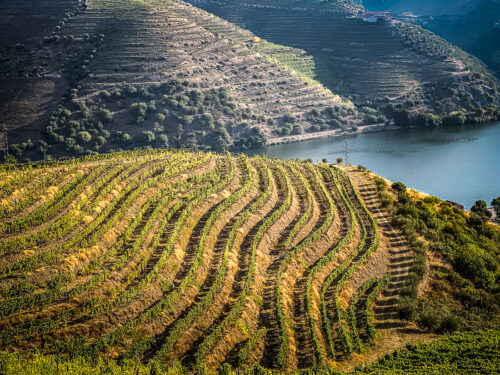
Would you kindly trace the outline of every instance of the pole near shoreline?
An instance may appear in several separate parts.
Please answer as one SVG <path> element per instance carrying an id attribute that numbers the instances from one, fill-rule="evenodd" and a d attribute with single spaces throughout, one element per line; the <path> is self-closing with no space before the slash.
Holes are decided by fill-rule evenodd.
<path id="1" fill-rule="evenodd" d="M 5 124 L 2 124 L 3 140 L 3 147 L 4 161 L 6 161 L 8 157 L 8 137 L 7 128 Z"/>

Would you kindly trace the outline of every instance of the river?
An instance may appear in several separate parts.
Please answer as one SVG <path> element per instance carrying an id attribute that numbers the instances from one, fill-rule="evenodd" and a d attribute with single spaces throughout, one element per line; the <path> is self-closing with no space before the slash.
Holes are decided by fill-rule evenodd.
<path id="1" fill-rule="evenodd" d="M 486 200 L 489 204 L 492 198 L 500 196 L 500 122 L 492 125 L 473 126 L 456 129 L 412 130 L 400 130 L 361 134 L 353 136 L 313 140 L 295 143 L 269 146 L 263 149 L 248 151 L 250 155 L 265 153 L 269 157 L 275 157 L 283 159 L 303 159 L 312 158 L 315 162 L 326 158 L 333 163 L 337 157 L 345 158 L 347 145 L 347 161 L 354 165 L 362 164 L 374 172 L 393 181 L 402 181 L 408 186 L 426 193 L 463 204 L 468 208 L 478 199 Z"/>

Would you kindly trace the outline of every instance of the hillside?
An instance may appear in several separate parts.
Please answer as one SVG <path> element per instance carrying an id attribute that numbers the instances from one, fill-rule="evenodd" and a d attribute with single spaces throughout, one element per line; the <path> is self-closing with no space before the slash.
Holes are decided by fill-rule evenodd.
<path id="1" fill-rule="evenodd" d="M 269 43 L 242 29 L 182 2 L 115 0 L 87 0 L 74 12 L 66 14 L 54 28 L 44 33 L 37 29 L 23 44 L 14 46 L 5 38 L 2 73 L 5 84 L 1 106 L 6 125 L 11 129 L 9 136 L 13 155 L 19 158 L 37 159 L 141 147 L 180 147 L 221 151 L 233 148 L 257 147 L 287 135 L 322 130 L 349 128 L 360 122 L 352 103 L 334 94 L 309 77 L 308 70 L 312 64 L 303 51 Z M 22 11 L 43 17 L 53 9 L 37 1 L 26 1 Z M 281 51 L 289 57 L 286 61 L 273 58 Z M 14 21 L 9 18 L 5 21 L 8 26 Z M 54 8 L 62 9 L 62 5 L 54 4 Z"/>
<path id="2" fill-rule="evenodd" d="M 500 75 L 500 47 L 498 43 L 500 36 L 500 2 L 496 0 L 473 0 L 453 1 L 449 0 L 443 1 L 400 1 L 364 0 L 363 3 L 366 8 L 372 10 L 390 10 L 398 16 L 408 20 L 429 30 L 481 59 L 496 73 L 498 78 Z M 410 11 L 415 17 L 408 18 L 404 16 Z"/>
<path id="3" fill-rule="evenodd" d="M 249 1 L 231 1 L 191 0 L 191 3 L 247 28 L 269 41 L 305 50 L 316 62 L 315 78 L 329 89 L 345 97 L 351 98 L 361 111 L 367 106 L 365 122 L 377 122 L 383 119 L 380 115 L 395 119 L 396 124 L 429 127 L 482 121 L 481 117 L 486 114 L 484 120 L 495 118 L 499 99 L 497 91 L 499 82 L 480 61 L 433 34 L 416 26 L 394 20 L 372 24 L 364 22 L 357 17 L 361 8 L 342 2 L 321 2 L 314 0 L 300 1 L 282 0 L 270 2 L 257 0 Z M 441 123 L 440 118 L 451 114 L 460 116 L 456 111 L 463 112 L 464 120 L 447 118 Z M 379 109 L 379 116 L 371 112 L 370 108 Z M 486 108 L 492 104 L 496 104 L 485 112 L 479 108 Z"/>
<path id="4" fill-rule="evenodd" d="M 140 151 L 89 157 L 65 162 L 2 167 L 0 191 L 0 349 L 28 353 L 38 349 L 47 354 L 89 358 L 132 359 L 200 372 L 213 372 L 224 363 L 244 370 L 258 365 L 276 370 L 329 366 L 350 370 L 357 364 L 369 362 L 406 344 L 432 340 L 443 332 L 499 326 L 500 309 L 494 296 L 498 290 L 500 230 L 477 216 L 470 216 L 435 198 L 421 197 L 398 183 L 388 187 L 384 181 L 361 168 L 326 164 L 184 151 Z"/>

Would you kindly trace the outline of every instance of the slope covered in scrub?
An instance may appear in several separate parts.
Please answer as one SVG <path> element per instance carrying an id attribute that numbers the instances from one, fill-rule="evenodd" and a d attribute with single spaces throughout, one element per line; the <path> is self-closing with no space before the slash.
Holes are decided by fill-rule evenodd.
<path id="1" fill-rule="evenodd" d="M 201 373 L 229 365 L 243 370 L 258 366 L 279 370 L 338 366 L 348 369 L 408 344 L 433 339 L 440 332 L 484 327 L 498 320 L 498 307 L 493 296 L 497 289 L 499 229 L 476 218 L 470 221 L 441 201 L 419 201 L 397 183 L 391 188 L 362 168 L 309 162 L 270 160 L 265 158 L 182 151 L 140 151 L 89 157 L 65 162 L 16 166 L 6 165 L 1 169 L 0 282 L 0 350 L 16 350 L 26 354 L 38 350 L 46 354 L 76 357 L 134 360 Z M 446 249 L 438 247 L 441 235 L 453 238 Z M 478 259 L 473 269 L 465 267 L 470 256 Z M 455 230 L 439 224 L 444 214 Z M 468 241 L 467 251 L 459 251 L 461 241 Z M 465 323 L 459 319 L 473 305 Z M 424 238 L 416 238 L 422 229 Z"/>

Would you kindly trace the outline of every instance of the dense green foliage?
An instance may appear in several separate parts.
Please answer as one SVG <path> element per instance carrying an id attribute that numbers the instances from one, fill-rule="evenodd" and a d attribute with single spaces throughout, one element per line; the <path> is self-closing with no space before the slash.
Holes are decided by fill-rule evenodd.
<path id="1" fill-rule="evenodd" d="M 429 344 L 409 345 L 404 349 L 396 351 L 391 355 L 386 355 L 376 364 L 354 371 L 355 374 L 434 374 L 438 375 L 449 374 L 496 374 L 500 366 L 499 346 L 500 342 L 500 330 L 488 330 L 456 334 L 442 339 Z"/>
<path id="2" fill-rule="evenodd" d="M 29 142 L 11 146 L 11 153 L 18 158 L 28 158 L 36 160 L 62 156 L 79 155 L 147 147 L 160 148 L 170 147 L 209 150 L 224 152 L 230 147 L 241 149 L 260 147 L 266 143 L 266 138 L 256 125 L 265 123 L 266 118 L 253 116 L 249 110 L 238 109 L 227 88 L 200 90 L 184 81 L 173 80 L 164 84 L 138 88 L 132 85 L 125 85 L 111 92 L 102 91 L 99 97 L 85 101 L 76 99 L 78 89 L 71 90 L 66 106 L 60 106 L 51 117 L 42 139 L 36 145 Z M 233 139 L 238 140 L 231 144 Z"/>
<path id="3" fill-rule="evenodd" d="M 411 274 L 400 297 L 399 313 L 402 318 L 416 321 L 422 328 L 434 331 L 452 331 L 458 329 L 474 329 L 497 326 L 500 320 L 500 308 L 498 300 L 500 273 L 500 229 L 487 221 L 490 214 L 486 209 L 486 202 L 478 201 L 469 214 L 451 203 L 442 201 L 435 197 L 422 197 L 409 193 L 403 183 L 396 183 L 391 186 L 397 195 L 396 201 L 386 189 L 385 181 L 378 179 L 379 194 L 385 206 L 392 211 L 394 223 L 401 228 L 412 245 L 415 253 Z M 431 283 L 431 291 L 419 299 L 418 286 L 429 268 L 428 277 Z M 427 266 L 427 254 L 437 259 L 432 267 Z"/>

